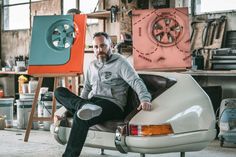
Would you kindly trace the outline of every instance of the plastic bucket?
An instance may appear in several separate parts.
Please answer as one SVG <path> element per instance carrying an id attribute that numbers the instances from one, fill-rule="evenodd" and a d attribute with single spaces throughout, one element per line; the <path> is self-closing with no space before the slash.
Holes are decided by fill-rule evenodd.
<path id="1" fill-rule="evenodd" d="M 17 128 L 22 129 L 26 129 L 28 124 L 29 118 L 31 112 L 33 100 L 31 99 L 18 99 L 20 100 L 16 100 L 17 106 Z M 38 129 L 38 122 L 33 122 L 32 128 L 34 129 Z"/>
<path id="2" fill-rule="evenodd" d="M 43 111 L 43 117 L 50 117 L 52 112 L 52 101 L 43 101 L 44 106 Z M 45 121 L 44 120 L 43 125 L 44 130 L 50 130 L 50 125 L 53 123 L 50 121 Z"/>
<path id="3" fill-rule="evenodd" d="M 43 117 L 51 117 L 52 111 L 52 101 L 43 101 L 42 103 L 44 104 L 43 113 Z M 43 124 L 43 129 L 49 131 L 50 129 L 50 125 L 54 122 L 50 121 L 44 121 Z M 58 109 L 62 106 L 60 105 L 58 105 L 57 103 L 56 109 Z"/>
<path id="4" fill-rule="evenodd" d="M 52 100 L 53 94 L 52 92 L 48 92 L 43 96 L 42 96 L 40 104 L 42 105 L 43 109 L 43 117 L 51 117 L 52 111 Z M 43 124 L 43 129 L 48 131 L 49 129 L 50 131 L 50 125 L 53 123 L 50 121 L 44 121 Z M 56 108 L 57 109 L 61 107 L 59 104 L 55 104 L 57 105 Z"/>
<path id="5" fill-rule="evenodd" d="M 13 127 L 13 108 L 14 98 L 1 98 L 0 101 L 0 116 L 5 116 L 6 127 L 8 128 Z"/>

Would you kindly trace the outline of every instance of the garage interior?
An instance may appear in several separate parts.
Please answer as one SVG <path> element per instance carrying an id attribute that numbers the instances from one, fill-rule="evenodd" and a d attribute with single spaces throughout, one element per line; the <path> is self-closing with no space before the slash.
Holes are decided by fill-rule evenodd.
<path id="1" fill-rule="evenodd" d="M 42 40 L 40 36 L 43 31 L 38 26 L 51 22 L 46 20 L 39 22 L 35 25 L 35 17 L 67 17 L 79 14 L 86 15 L 87 20 L 85 26 L 83 54 L 82 71 L 86 71 L 91 61 L 95 59 L 92 46 L 93 34 L 97 32 L 107 32 L 110 36 L 114 46 L 113 51 L 125 57 L 132 66 L 138 71 L 164 72 L 177 73 L 185 75 L 190 75 L 209 97 L 215 117 L 216 136 L 205 148 L 199 151 L 182 152 L 181 150 L 161 153 L 144 153 L 134 152 L 122 153 L 117 150 L 111 150 L 94 146 L 85 146 L 82 151 L 81 157 L 121 157 L 125 156 L 130 157 L 152 157 L 156 156 L 165 157 L 202 157 L 206 156 L 211 157 L 234 157 L 236 152 L 236 86 L 235 82 L 236 74 L 236 35 L 236 5 L 234 0 L 223 2 L 219 0 L 92 0 L 88 1 L 78 0 L 0 0 L 1 23 L 0 40 L 0 115 L 0 156 L 13 157 L 35 157 L 39 156 L 52 157 L 62 156 L 66 146 L 59 144 L 53 135 L 51 125 L 53 124 L 54 112 L 61 107 L 54 99 L 53 92 L 56 86 L 64 86 L 79 95 L 83 87 L 84 75 L 81 73 L 49 75 L 50 71 L 43 75 L 37 74 L 37 68 L 42 69 L 41 65 L 29 72 L 29 68 L 32 61 L 32 50 L 37 51 L 46 61 L 53 61 L 53 56 L 48 59 L 47 49 L 42 48 L 46 42 Z M 229 109 L 230 122 L 222 123 L 231 129 L 234 142 L 225 141 L 217 135 L 221 132 L 220 124 L 222 116 L 222 106 L 229 102 L 233 105 Z M 63 44 L 63 49 L 73 46 L 73 40 Z M 61 48 L 60 41 L 53 41 L 53 46 Z M 60 29 L 57 25 L 52 34 L 57 35 L 55 30 Z M 165 51 L 161 56 L 154 55 Z M 183 58 L 178 58 L 180 54 L 184 54 Z M 49 35 L 48 40 L 54 39 Z M 152 17 L 156 20 L 149 21 Z M 39 28 L 36 33 L 35 28 Z M 162 64 L 165 60 L 167 64 Z"/>

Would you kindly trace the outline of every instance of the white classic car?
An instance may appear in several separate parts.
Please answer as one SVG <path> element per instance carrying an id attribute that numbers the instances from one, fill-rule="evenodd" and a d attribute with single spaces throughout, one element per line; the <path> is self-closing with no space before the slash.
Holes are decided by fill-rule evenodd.
<path id="1" fill-rule="evenodd" d="M 173 72 L 139 72 L 140 77 L 142 78 L 152 96 L 152 103 L 153 107 L 152 111 L 137 111 L 136 109 L 139 102 L 135 93 L 131 89 L 129 90 L 128 101 L 125 110 L 127 116 L 123 120 L 111 121 L 106 122 L 103 124 L 96 125 L 90 128 L 85 144 L 85 146 L 101 148 L 102 152 L 106 149 L 118 150 L 122 153 L 135 152 L 139 153 L 143 157 L 147 154 L 153 154 L 175 152 L 180 152 L 181 157 L 185 157 L 185 152 L 194 151 L 198 151 L 206 147 L 216 136 L 215 124 L 216 124 L 215 116 L 211 101 L 208 96 L 193 78 L 188 74 L 184 74 Z M 58 142 L 66 145 L 70 132 L 71 121 L 64 117 L 56 122 L 51 127 L 51 131 Z M 64 109 L 59 109 L 56 113 L 56 115 L 66 115 L 60 111 Z"/>

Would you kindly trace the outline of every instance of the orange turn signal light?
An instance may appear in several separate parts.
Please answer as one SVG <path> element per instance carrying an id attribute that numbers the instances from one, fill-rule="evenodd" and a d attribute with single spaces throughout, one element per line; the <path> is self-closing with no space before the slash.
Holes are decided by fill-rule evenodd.
<path id="1" fill-rule="evenodd" d="M 130 135 L 139 136 L 151 136 L 164 135 L 173 134 L 173 130 L 170 124 L 163 124 L 161 125 L 130 125 Z"/>

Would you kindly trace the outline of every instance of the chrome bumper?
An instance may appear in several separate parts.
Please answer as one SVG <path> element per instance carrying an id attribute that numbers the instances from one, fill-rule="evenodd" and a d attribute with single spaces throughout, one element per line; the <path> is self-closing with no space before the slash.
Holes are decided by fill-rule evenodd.
<path id="1" fill-rule="evenodd" d="M 121 153 L 127 153 L 128 151 L 127 144 L 126 146 L 125 139 L 126 137 L 128 132 L 126 123 L 125 125 L 119 126 L 117 127 L 115 135 L 115 145 L 117 150 Z"/>

